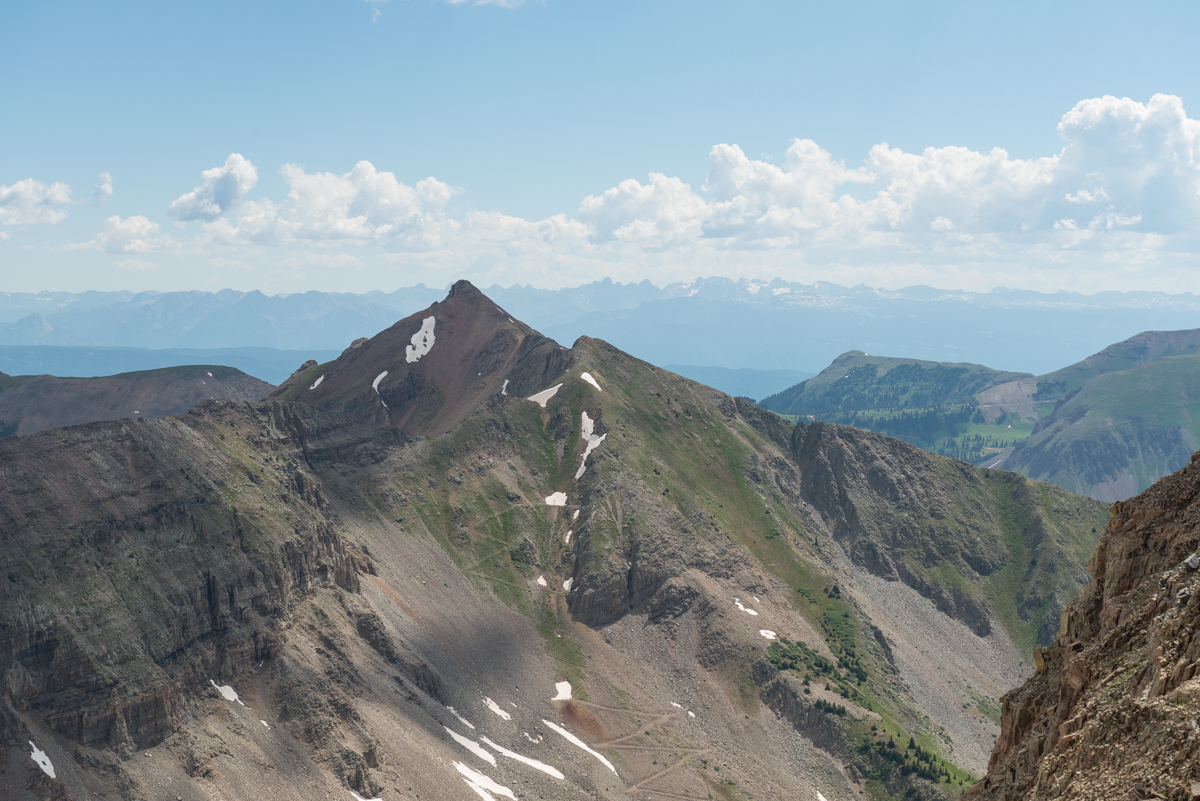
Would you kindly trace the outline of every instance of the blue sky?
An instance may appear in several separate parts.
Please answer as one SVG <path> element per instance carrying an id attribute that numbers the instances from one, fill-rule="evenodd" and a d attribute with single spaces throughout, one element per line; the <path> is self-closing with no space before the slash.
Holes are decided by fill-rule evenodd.
<path id="1" fill-rule="evenodd" d="M 504 5 L 418 0 L 318 3 L 8 3 L 0 11 L 0 290 L 146 288 L 373 289 L 453 279 L 567 285 L 602 277 L 666 281 L 712 274 L 896 286 L 915 282 L 983 290 L 999 284 L 1047 289 L 1200 289 L 1200 129 L 1190 114 L 1200 102 L 1199 5 L 944 3 L 910 8 L 894 3 L 545 2 Z"/>

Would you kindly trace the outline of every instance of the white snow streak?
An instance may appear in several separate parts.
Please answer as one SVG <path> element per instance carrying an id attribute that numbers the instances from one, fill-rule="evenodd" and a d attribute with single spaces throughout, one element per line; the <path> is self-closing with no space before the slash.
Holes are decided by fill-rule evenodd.
<path id="1" fill-rule="evenodd" d="M 569 529 L 564 538 L 564 544 L 569 544 L 571 537 L 574 531 Z"/>
<path id="2" fill-rule="evenodd" d="M 492 793 L 517 801 L 516 797 L 511 789 L 499 784 L 486 775 L 476 771 L 454 760 L 453 765 L 463 777 L 468 786 L 485 801 L 496 801 Z"/>
<path id="3" fill-rule="evenodd" d="M 591 374 L 587 372 L 582 372 L 581 379 L 587 382 L 593 386 L 599 391 L 603 391 L 596 380 Z"/>
<path id="4" fill-rule="evenodd" d="M 687 713 L 690 718 L 695 718 L 695 714 L 690 710 L 689 709 Z"/>
<path id="5" fill-rule="evenodd" d="M 821 791 L 817 791 L 817 801 L 827 801 L 827 799 L 819 792 Z"/>
<path id="6" fill-rule="evenodd" d="M 615 774 L 617 774 L 615 768 L 608 759 L 588 746 L 581 740 L 571 733 L 563 728 L 547 720 L 543 719 L 543 723 L 549 728 L 558 733 L 570 742 L 585 751 L 593 755 Z"/>
<path id="7" fill-rule="evenodd" d="M 573 577 L 564 580 L 562 587 L 565 591 L 570 592 L 571 588 L 573 584 Z"/>
<path id="8" fill-rule="evenodd" d="M 564 774 L 556 768 L 536 760 L 529 758 L 507 749 L 497 744 L 484 736 L 480 741 L 485 744 L 503 756 L 516 760 L 558 779 L 564 779 Z"/>
<path id="9" fill-rule="evenodd" d="M 507 387 L 509 383 L 509 379 L 505 379 L 502 386 L 501 394 L 507 396 Z"/>
<path id="10" fill-rule="evenodd" d="M 760 635 L 769 640 L 776 640 L 777 637 L 776 632 L 769 630 L 764 629 L 759 631 Z"/>
<path id="11" fill-rule="evenodd" d="M 589 416 L 585 410 L 581 416 L 581 436 L 584 440 L 586 444 L 585 452 L 582 457 L 580 466 L 575 475 L 576 481 L 585 473 L 587 459 L 590 454 L 597 446 L 603 442 L 608 434 L 604 434 L 597 436 L 594 433 L 594 423 Z"/>
<path id="12" fill-rule="evenodd" d="M 758 612 L 752 609 L 746 607 L 741 603 L 739 599 L 735 598 L 735 603 L 740 610 L 745 612 L 750 615 L 757 616 Z"/>
<path id="13" fill-rule="evenodd" d="M 412 336 L 410 345 L 406 346 L 406 363 L 414 363 L 430 351 L 435 341 L 434 331 L 435 317 L 429 316 L 423 320 L 421 328 Z"/>
<path id="14" fill-rule="evenodd" d="M 495 766 L 496 764 L 495 757 L 485 749 L 476 741 L 458 734 L 447 727 L 444 727 L 454 741 L 485 761 Z"/>
<path id="15" fill-rule="evenodd" d="M 578 519 L 578 518 L 580 514 L 580 509 L 579 511 L 578 509 L 574 511 L 572 518 L 573 521 Z"/>
<path id="16" fill-rule="evenodd" d="M 372 389 L 378 393 L 378 387 L 381 381 L 388 375 L 388 371 L 386 369 L 376 376 L 372 383 Z"/>
<path id="17" fill-rule="evenodd" d="M 547 583 L 545 578 L 543 574 L 542 576 L 539 576 L 536 582 L 539 586 L 546 587 Z"/>
<path id="18" fill-rule="evenodd" d="M 269 729 L 270 729 L 270 727 L 268 723 L 264 720 L 260 719 L 260 723 L 265 727 Z"/>
<path id="19" fill-rule="evenodd" d="M 448 711 L 458 719 L 462 723 L 473 731 L 476 727 L 463 717 L 457 713 L 453 706 L 447 706 Z"/>
<path id="20" fill-rule="evenodd" d="M 546 404 L 557 392 L 563 384 L 560 383 L 552 387 L 529 397 L 527 399 L 536 403 L 546 409 Z"/>
<path id="21" fill-rule="evenodd" d="M 545 498 L 545 504 L 551 506 L 565 506 L 567 502 L 567 494 L 561 491 L 553 493 Z"/>
<path id="22" fill-rule="evenodd" d="M 208 377 L 213 377 L 213 374 L 210 372 L 205 371 Z"/>
<path id="23" fill-rule="evenodd" d="M 556 696 L 551 699 L 552 701 L 567 700 L 571 700 L 572 696 L 572 688 L 569 681 L 565 681 L 561 682 L 557 682 L 555 685 L 557 692 Z"/>
<path id="24" fill-rule="evenodd" d="M 484 701 L 486 706 L 493 712 L 505 720 L 511 720 L 511 714 L 503 709 L 494 701 L 489 697 L 485 697 Z"/>
<path id="25" fill-rule="evenodd" d="M 231 702 L 236 702 L 244 706 L 235 690 L 230 685 L 217 685 L 214 681 L 210 679 L 210 683 L 216 688 L 225 699 Z"/>
<path id="26" fill-rule="evenodd" d="M 324 376 L 323 374 L 318 377 L 310 387 L 309 389 L 312 390 L 316 389 L 323 381 Z"/>
<path id="27" fill-rule="evenodd" d="M 356 791 L 351 790 L 349 791 L 356 801 L 382 801 L 382 798 L 366 799 L 360 796 L 355 792 Z"/>
<path id="28" fill-rule="evenodd" d="M 56 778 L 56 773 L 53 765 L 46 753 L 38 748 L 32 741 L 28 741 L 32 749 L 31 758 L 39 767 L 43 772 L 51 778 Z"/>
<path id="29" fill-rule="evenodd" d="M 676 702 L 670 702 L 672 706 L 682 709 L 682 705 Z"/>

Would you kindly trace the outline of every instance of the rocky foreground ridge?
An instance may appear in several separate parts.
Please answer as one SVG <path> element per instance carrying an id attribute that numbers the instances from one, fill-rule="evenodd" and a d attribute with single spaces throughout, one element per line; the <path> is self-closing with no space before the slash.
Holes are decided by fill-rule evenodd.
<path id="1" fill-rule="evenodd" d="M 1133 499 L 1112 505 L 1112 518 L 1088 566 L 1094 581 L 1068 606 L 1053 646 L 1039 651 L 1037 674 L 1003 698 L 1002 730 L 985 777 L 967 795 L 979 799 L 1033 799 L 1164 798 L 1189 800 L 1200 796 L 1200 557 L 1200 463 L 1194 455 L 1190 464 Z"/>
<path id="2" fill-rule="evenodd" d="M 382 799 L 543 798 L 788 799 L 953 798 L 981 772 L 997 733 L 996 698 L 1029 670 L 1028 649 L 1051 640 L 1058 609 L 1077 593 L 1104 514 L 1103 505 L 1012 474 L 973 468 L 867 432 L 824 424 L 798 426 L 585 337 L 566 349 L 515 320 L 464 281 L 446 299 L 322 365 L 307 364 L 262 403 L 207 401 L 180 418 L 94 423 L 0 442 L 0 796 L 15 799 Z"/>

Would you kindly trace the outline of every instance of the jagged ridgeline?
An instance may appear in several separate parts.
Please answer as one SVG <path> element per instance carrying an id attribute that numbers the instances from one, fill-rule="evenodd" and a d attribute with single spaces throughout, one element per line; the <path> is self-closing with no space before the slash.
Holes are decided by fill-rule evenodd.
<path id="1" fill-rule="evenodd" d="M 515 320 L 464 281 L 443 300 L 323 364 L 306 364 L 263 402 L 208 401 L 180 418 L 96 423 L 0 441 L 0 658 L 3 798 L 354 798 L 407 799 L 629 797 L 692 799 L 955 797 L 983 770 L 999 729 L 997 698 L 1030 671 L 1031 648 L 1052 638 L 1061 608 L 1086 578 L 1084 564 L 1108 515 L 1102 504 L 1008 473 L 978 469 L 872 433 L 830 424 L 798 425 L 584 337 L 567 350 Z"/>

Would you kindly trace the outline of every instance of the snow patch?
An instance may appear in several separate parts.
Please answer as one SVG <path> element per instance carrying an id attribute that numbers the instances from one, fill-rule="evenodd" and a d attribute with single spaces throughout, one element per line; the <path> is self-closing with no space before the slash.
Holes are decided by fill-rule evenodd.
<path id="1" fill-rule="evenodd" d="M 562 681 L 555 684 L 557 695 L 550 700 L 554 701 L 567 700 L 571 700 L 572 696 L 572 688 L 569 681 Z"/>
<path id="2" fill-rule="evenodd" d="M 28 741 L 32 749 L 31 758 L 39 767 L 43 772 L 51 778 L 56 778 L 55 768 L 46 753 L 38 748 L 33 741 Z"/>
<path id="3" fill-rule="evenodd" d="M 567 502 L 567 494 L 561 491 L 553 493 L 545 498 L 545 504 L 549 506 L 565 506 Z"/>
<path id="4" fill-rule="evenodd" d="M 748 614 L 753 616 L 757 616 L 758 612 L 752 609 L 746 607 L 741 603 L 739 599 L 735 598 L 735 603 L 738 608 L 742 611 Z"/>
<path id="5" fill-rule="evenodd" d="M 430 351 L 435 341 L 434 331 L 435 317 L 429 316 L 423 320 L 421 328 L 412 336 L 410 345 L 406 346 L 406 362 L 411 364 L 416 362 Z"/>
<path id="6" fill-rule="evenodd" d="M 817 791 L 817 801 L 827 801 L 827 799 L 819 792 L 821 791 Z"/>
<path id="7" fill-rule="evenodd" d="M 573 521 L 577 520 L 580 514 L 580 510 L 576 509 L 578 510 L 575 510 L 572 516 L 572 521 Z"/>
<path id="8" fill-rule="evenodd" d="M 562 585 L 565 591 L 570 592 L 571 588 L 573 584 L 573 577 L 565 580 Z"/>
<path id="9" fill-rule="evenodd" d="M 536 739 L 527 732 L 523 732 L 523 734 L 527 740 L 534 744 L 539 744 L 544 740 L 543 736 L 539 735 Z"/>
<path id="10" fill-rule="evenodd" d="M 378 387 L 381 381 L 388 375 L 388 371 L 385 370 L 378 374 L 375 378 L 372 383 L 372 388 L 378 395 Z"/>
<path id="11" fill-rule="evenodd" d="M 618 774 L 615 768 L 609 760 L 601 754 L 589 747 L 581 740 L 565 729 L 547 720 L 543 719 L 543 724 L 559 734 L 573 744 L 596 757 L 600 761 L 616 775 Z"/>
<path id="12" fill-rule="evenodd" d="M 670 702 L 672 706 L 682 709 L 683 708 L 681 704 L 674 702 Z"/>
<path id="13" fill-rule="evenodd" d="M 213 377 L 213 374 L 210 372 L 205 371 L 208 377 Z"/>
<path id="14" fill-rule="evenodd" d="M 762 629 L 764 630 L 759 630 L 759 634 L 765 638 L 769 640 L 776 640 L 777 637 L 776 632 L 770 630 Z"/>
<path id="15" fill-rule="evenodd" d="M 484 701 L 486 706 L 493 712 L 505 720 L 511 720 L 511 714 L 503 709 L 494 701 L 489 697 L 485 697 Z"/>
<path id="16" fill-rule="evenodd" d="M 323 381 L 324 375 L 322 374 L 316 379 L 309 389 L 312 390 L 316 389 Z"/>
<path id="17" fill-rule="evenodd" d="M 575 475 L 576 481 L 585 473 L 587 459 L 590 454 L 597 446 L 603 442 L 608 434 L 604 434 L 597 436 L 594 433 L 594 423 L 585 410 L 581 415 L 581 436 L 584 440 L 586 444 L 586 448 L 582 457 L 580 466 Z"/>
<path id="18" fill-rule="evenodd" d="M 569 544 L 571 537 L 574 531 L 569 529 L 564 538 L 564 544 Z"/>
<path id="19" fill-rule="evenodd" d="M 264 720 L 260 719 L 260 723 L 265 727 L 269 729 L 270 729 L 270 727 L 268 723 Z"/>
<path id="20" fill-rule="evenodd" d="M 210 682 L 214 688 L 216 688 L 225 699 L 231 702 L 236 702 L 244 706 L 235 690 L 229 685 L 217 685 L 214 681 L 210 679 Z"/>
<path id="21" fill-rule="evenodd" d="M 689 709 L 687 713 L 690 718 L 695 718 L 695 714 L 690 710 Z"/>
<path id="22" fill-rule="evenodd" d="M 453 715 L 464 725 L 473 730 L 476 727 L 463 717 L 457 713 L 453 706 L 446 706 L 447 710 Z"/>
<path id="23" fill-rule="evenodd" d="M 497 744 L 484 736 L 480 741 L 485 744 L 503 756 L 520 762 L 560 780 L 564 779 L 564 774 L 556 768 L 536 760 L 529 758 L 507 749 Z"/>
<path id="24" fill-rule="evenodd" d="M 382 801 L 382 798 L 366 799 L 358 795 L 353 789 L 349 791 L 356 801 Z"/>
<path id="25" fill-rule="evenodd" d="M 603 391 L 600 386 L 596 380 L 591 374 L 587 372 L 582 372 L 581 379 L 589 383 L 599 391 Z"/>
<path id="26" fill-rule="evenodd" d="M 547 403 L 557 392 L 563 384 L 559 384 L 528 397 L 527 399 L 536 403 L 545 409 Z"/>
<path id="27" fill-rule="evenodd" d="M 517 801 L 516 797 L 511 789 L 499 784 L 486 775 L 476 771 L 454 760 L 452 764 L 463 777 L 468 786 L 484 801 L 496 801 L 492 793 Z"/>
<path id="28" fill-rule="evenodd" d="M 494 766 L 496 765 L 495 757 L 474 740 L 458 734 L 447 727 L 444 727 L 454 741 L 485 761 Z"/>
<path id="29" fill-rule="evenodd" d="M 507 387 L 509 383 L 509 379 L 505 379 L 502 386 L 501 394 L 507 396 Z"/>
<path id="30" fill-rule="evenodd" d="M 544 575 L 537 577 L 536 583 L 540 586 L 546 587 L 547 583 Z"/>

